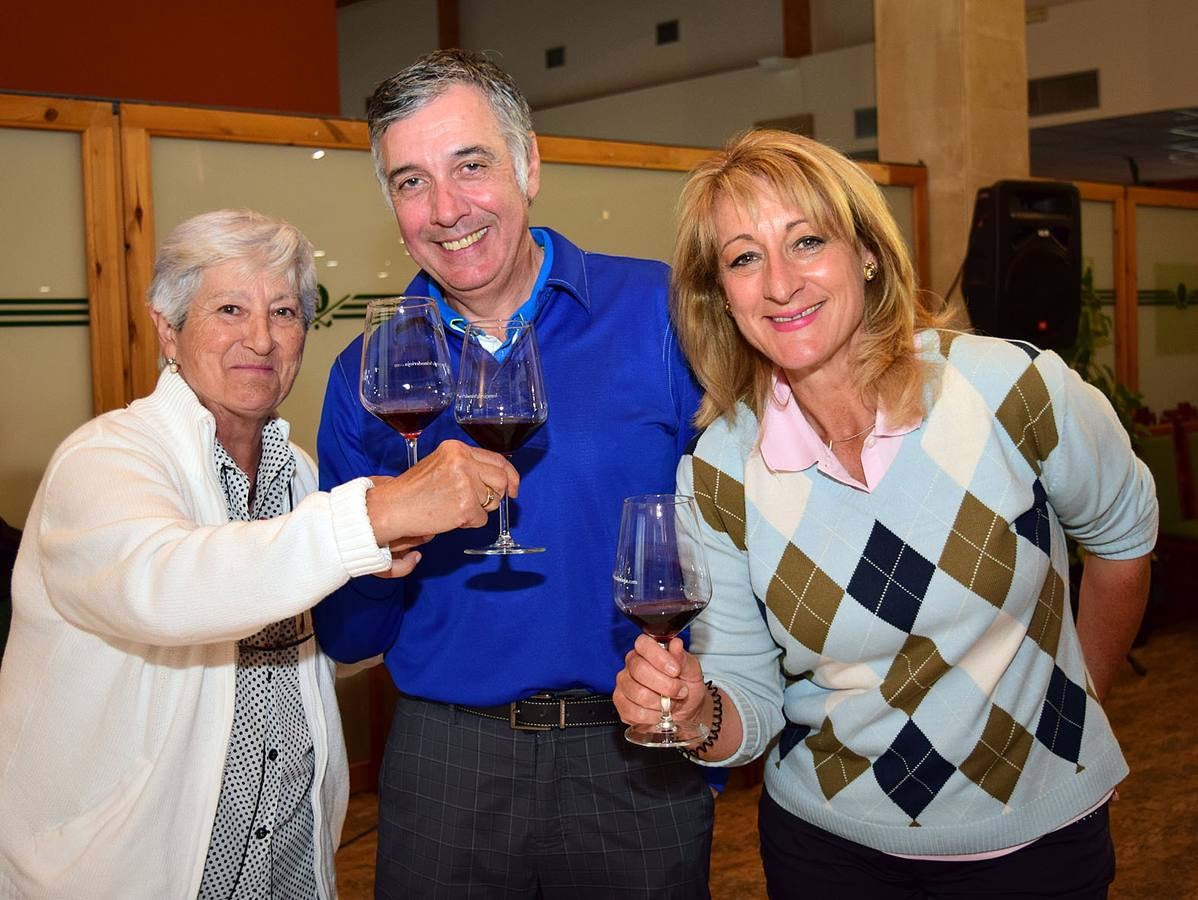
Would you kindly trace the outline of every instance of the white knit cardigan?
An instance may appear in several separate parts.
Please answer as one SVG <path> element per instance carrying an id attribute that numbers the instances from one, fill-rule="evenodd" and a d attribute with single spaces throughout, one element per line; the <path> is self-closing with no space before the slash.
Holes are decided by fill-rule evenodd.
<path id="1" fill-rule="evenodd" d="M 378 571 L 389 565 L 389 552 L 377 547 L 364 508 L 368 479 L 358 479 L 329 492 L 316 492 L 315 465 L 298 447 L 294 512 L 264 521 L 231 523 L 212 463 L 215 422 L 180 376 L 165 372 L 152 395 L 81 426 L 54 453 L 33 503 L 13 575 L 14 618 L 0 677 L 0 898 L 187 898 L 197 894 L 213 821 L 234 710 L 236 642 L 270 623 L 302 612 L 355 575 Z M 334 897 L 333 858 L 345 813 L 349 779 L 329 659 L 308 642 L 300 650 L 301 690 L 317 758 L 312 800 L 318 830 L 316 867 L 323 897 Z"/>

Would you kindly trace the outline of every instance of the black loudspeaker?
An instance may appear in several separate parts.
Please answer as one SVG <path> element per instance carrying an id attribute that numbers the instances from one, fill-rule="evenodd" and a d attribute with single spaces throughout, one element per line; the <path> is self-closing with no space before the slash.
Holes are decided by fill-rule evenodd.
<path id="1" fill-rule="evenodd" d="M 1081 278 L 1081 244 L 1080 199 L 1076 186 L 1066 183 L 1003 180 L 978 191 L 961 286 L 974 329 L 997 337 L 1026 340 L 1044 349 L 1066 349 L 1076 341 L 1080 310 Z"/>

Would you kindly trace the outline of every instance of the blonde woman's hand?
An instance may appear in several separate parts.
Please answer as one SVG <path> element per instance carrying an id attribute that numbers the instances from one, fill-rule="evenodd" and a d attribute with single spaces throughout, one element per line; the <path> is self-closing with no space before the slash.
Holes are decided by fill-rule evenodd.
<path id="1" fill-rule="evenodd" d="M 657 723 L 661 716 L 661 697 L 666 696 L 672 699 L 671 716 L 678 722 L 697 722 L 707 696 L 701 666 L 698 659 L 685 650 L 681 639 L 673 638 L 665 649 L 651 638 L 642 634 L 625 657 L 625 667 L 617 674 L 613 700 L 622 720 L 629 725 Z"/>

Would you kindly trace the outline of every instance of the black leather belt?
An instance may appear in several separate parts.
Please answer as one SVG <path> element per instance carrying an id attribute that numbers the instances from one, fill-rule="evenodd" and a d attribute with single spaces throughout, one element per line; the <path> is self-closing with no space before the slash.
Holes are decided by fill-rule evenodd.
<path id="1" fill-rule="evenodd" d="M 622 724 L 610 696 L 598 694 L 563 694 L 542 693 L 505 705 L 481 707 L 452 704 L 453 708 L 478 716 L 507 722 L 512 729 L 520 731 L 539 731 L 548 729 Z"/>

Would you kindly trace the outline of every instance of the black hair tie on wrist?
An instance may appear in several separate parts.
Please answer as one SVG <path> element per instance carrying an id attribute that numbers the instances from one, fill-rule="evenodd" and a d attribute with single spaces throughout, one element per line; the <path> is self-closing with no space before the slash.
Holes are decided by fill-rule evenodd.
<path id="1" fill-rule="evenodd" d="M 681 751 L 684 755 L 693 760 L 698 759 L 700 754 L 711 748 L 717 740 L 719 735 L 722 721 L 722 696 L 718 687 L 709 680 L 705 682 L 706 689 L 711 693 L 713 701 L 713 714 L 712 723 L 707 738 L 698 746 L 690 750 Z"/>

